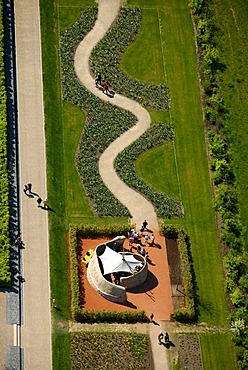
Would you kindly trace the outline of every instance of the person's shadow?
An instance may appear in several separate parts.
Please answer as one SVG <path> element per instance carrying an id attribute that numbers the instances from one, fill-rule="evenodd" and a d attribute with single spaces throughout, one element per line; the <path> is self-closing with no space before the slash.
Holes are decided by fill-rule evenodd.
<path id="1" fill-rule="evenodd" d="M 171 347 L 175 347 L 175 345 L 170 339 L 169 341 L 163 342 L 160 343 L 166 348 L 169 349 Z"/>
<path id="2" fill-rule="evenodd" d="M 152 318 L 151 323 L 155 325 L 160 326 L 160 324 L 154 320 Z"/>

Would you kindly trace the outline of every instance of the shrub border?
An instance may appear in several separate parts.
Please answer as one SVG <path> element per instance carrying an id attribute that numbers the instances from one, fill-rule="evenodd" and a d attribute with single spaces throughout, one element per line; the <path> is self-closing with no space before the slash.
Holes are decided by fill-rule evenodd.
<path id="1" fill-rule="evenodd" d="M 190 250 L 190 245 L 189 238 L 183 229 L 178 226 L 174 225 L 170 225 L 162 224 L 160 230 L 162 234 L 166 237 L 164 238 L 173 239 L 177 241 L 180 256 L 181 268 L 182 280 L 184 289 L 185 299 L 185 307 L 180 309 L 175 310 L 172 316 L 174 320 L 184 323 L 190 323 L 195 322 L 197 318 L 196 301 L 196 291 L 194 275 L 193 263 Z"/>
<path id="2" fill-rule="evenodd" d="M 243 236 L 245 229 L 241 223 L 240 210 L 234 175 L 232 168 L 232 159 L 229 152 L 229 143 L 225 131 L 225 122 L 228 112 L 220 92 L 218 73 L 223 67 L 220 62 L 219 51 L 215 42 L 216 27 L 211 8 L 211 2 L 200 0 L 189 0 L 189 4 L 195 29 L 196 44 L 198 53 L 198 61 L 200 76 L 203 92 L 204 118 L 208 133 L 208 143 L 210 159 L 210 168 L 212 172 L 212 176 L 215 194 L 215 202 L 214 207 L 218 213 L 221 224 L 221 239 L 225 253 L 224 259 L 225 277 L 225 283 L 234 312 L 230 316 L 230 321 L 233 327 L 237 326 L 240 321 L 244 323 L 242 330 L 235 330 L 233 341 L 237 348 L 237 356 L 239 364 L 243 370 L 248 367 L 247 355 L 247 347 L 248 309 L 247 304 L 248 300 L 247 287 L 247 253 L 245 249 Z"/>
<path id="3" fill-rule="evenodd" d="M 0 129 L 0 166 L 1 164 L 0 173 L 0 287 L 8 287 L 11 281 L 10 264 L 10 249 L 9 226 L 10 219 L 9 206 L 9 189 L 8 176 L 7 153 L 7 96 L 5 84 L 4 53 L 4 36 L 3 13 L 3 5 L 2 0 L 0 2 L 0 77 L 1 82 L 0 87 L 0 122 L 1 120 Z"/>

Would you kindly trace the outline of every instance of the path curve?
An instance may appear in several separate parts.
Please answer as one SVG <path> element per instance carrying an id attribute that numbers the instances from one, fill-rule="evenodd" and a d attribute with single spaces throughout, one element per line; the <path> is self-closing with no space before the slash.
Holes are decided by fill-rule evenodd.
<path id="1" fill-rule="evenodd" d="M 94 27 L 85 37 L 80 43 L 75 53 L 74 64 L 76 74 L 81 83 L 92 93 L 99 98 L 105 101 L 115 105 L 121 108 L 132 112 L 137 117 L 137 124 L 124 133 L 113 142 L 109 146 L 103 153 L 99 160 L 99 171 L 104 183 L 120 202 L 127 207 L 132 216 L 132 222 L 139 227 L 146 218 L 148 220 L 150 229 L 155 230 L 159 229 L 156 213 L 152 204 L 144 197 L 139 193 L 128 187 L 118 176 L 114 168 L 114 162 L 117 155 L 138 138 L 149 128 L 151 121 L 149 113 L 138 103 L 117 93 L 112 100 L 95 87 L 95 82 L 90 72 L 89 60 L 91 52 L 96 45 L 104 36 L 118 15 L 122 0 L 98 0 L 98 17 Z"/>

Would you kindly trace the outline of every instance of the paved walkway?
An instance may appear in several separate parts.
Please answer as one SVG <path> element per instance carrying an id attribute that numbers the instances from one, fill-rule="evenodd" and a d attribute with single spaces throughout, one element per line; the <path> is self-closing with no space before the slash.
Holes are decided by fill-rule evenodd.
<path id="1" fill-rule="evenodd" d="M 46 165 L 45 148 L 43 102 L 42 68 L 39 5 L 39 0 L 24 0 L 15 2 L 16 47 L 17 67 L 18 114 L 20 159 L 20 178 L 22 186 L 30 181 L 33 185 L 33 191 L 44 198 L 47 192 L 46 185 Z M 23 266 L 25 282 L 23 286 L 23 324 L 21 330 L 21 345 L 24 349 L 24 369 L 48 370 L 52 368 L 51 330 L 50 295 L 49 257 L 48 236 L 48 217 L 47 212 L 37 207 L 35 195 L 29 198 L 22 191 L 21 206 L 22 236 L 26 246 L 23 252 Z"/>
<path id="2" fill-rule="evenodd" d="M 100 158 L 99 163 L 99 170 L 102 178 L 105 184 L 116 197 L 122 203 L 128 208 L 132 216 L 132 222 L 140 226 L 146 218 L 149 223 L 149 227 L 154 230 L 159 230 L 157 218 L 153 205 L 145 198 L 130 188 L 124 183 L 120 179 L 117 175 L 114 169 L 114 161 L 118 153 L 138 138 L 149 128 L 151 120 L 149 113 L 138 103 L 116 93 L 112 100 L 95 87 L 95 78 L 91 75 L 89 65 L 89 59 L 91 52 L 94 47 L 103 37 L 117 16 L 121 4 L 121 0 L 98 0 L 99 9 L 98 18 L 94 27 L 81 42 L 76 50 L 74 63 L 77 76 L 83 85 L 96 96 L 105 101 L 132 112 L 137 118 L 137 124 L 114 141 L 105 151 Z"/>

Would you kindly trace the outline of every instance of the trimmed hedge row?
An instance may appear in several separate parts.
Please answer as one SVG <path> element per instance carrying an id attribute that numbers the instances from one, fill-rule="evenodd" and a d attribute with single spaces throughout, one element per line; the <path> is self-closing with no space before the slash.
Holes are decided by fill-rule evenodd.
<path id="1" fill-rule="evenodd" d="M 174 139 L 174 132 L 172 126 L 163 124 L 154 124 L 137 140 L 118 155 L 115 162 L 115 168 L 121 179 L 128 185 L 146 196 L 152 203 L 156 209 L 158 217 L 170 218 L 174 217 L 182 217 L 183 213 L 181 202 L 152 189 L 138 176 L 135 170 L 134 162 L 142 152 L 162 144 L 166 141 Z"/>
<path id="2" fill-rule="evenodd" d="M 100 311 L 84 309 L 80 309 L 80 298 L 77 253 L 77 241 L 79 237 L 83 238 L 96 237 L 94 238 L 122 235 L 127 235 L 127 233 L 130 229 L 130 225 L 124 224 L 121 225 L 105 227 L 85 226 L 78 226 L 70 225 L 69 232 L 69 237 L 70 275 L 71 299 L 71 313 L 72 319 L 82 323 L 96 323 L 103 322 L 114 323 L 112 322 L 121 323 L 126 323 L 143 322 L 147 321 L 146 313 L 142 310 L 138 311 L 121 311 L 123 312 L 115 311 Z"/>
<path id="3" fill-rule="evenodd" d="M 117 92 L 139 102 L 141 104 L 150 109 L 163 110 L 168 110 L 169 108 L 168 88 L 164 85 L 148 84 L 137 81 L 132 79 L 119 70 L 119 66 L 121 57 L 127 47 L 135 38 L 139 31 L 141 23 L 141 13 L 140 8 L 122 8 L 115 23 L 101 41 L 97 45 L 94 49 L 90 58 L 90 65 L 95 76 L 100 70 L 104 75 L 104 79 L 109 82 L 111 87 Z"/>
<path id="4" fill-rule="evenodd" d="M 204 91 L 203 101 L 205 106 L 204 110 L 205 116 L 205 120 L 208 131 L 209 151 L 211 158 L 210 166 L 211 166 L 213 182 L 215 186 L 215 208 L 221 218 L 222 223 L 221 232 L 222 241 L 226 254 L 224 258 L 225 276 L 226 287 L 231 301 L 235 309 L 230 318 L 233 327 L 238 328 L 241 321 L 243 325 L 241 330 L 234 330 L 234 334 L 233 340 L 237 347 L 237 355 L 240 367 L 245 370 L 248 366 L 248 343 L 247 339 L 248 313 L 248 285 L 247 281 L 248 263 L 247 253 L 245 249 L 243 236 L 245 229 L 240 220 L 240 210 L 237 193 L 235 186 L 235 178 L 232 169 L 232 159 L 229 152 L 229 144 L 225 129 L 225 121 L 227 114 L 227 109 L 220 93 L 218 72 L 222 71 L 224 66 L 220 62 L 219 53 L 215 43 L 216 30 L 216 22 L 211 11 L 211 2 L 200 0 L 190 0 L 189 4 L 191 8 L 195 25 L 201 80 Z"/>
<path id="5" fill-rule="evenodd" d="M 67 30 L 61 33 L 61 44 L 60 49 L 63 80 L 63 95 L 64 99 L 78 106 L 86 112 L 87 120 L 79 145 L 76 161 L 79 174 L 84 185 L 85 191 L 97 215 L 101 216 L 130 217 L 128 209 L 121 204 L 105 186 L 99 174 L 98 165 L 98 161 L 100 156 L 110 143 L 136 123 L 136 118 L 129 112 L 120 109 L 110 104 L 106 104 L 91 94 L 79 84 L 73 68 L 75 50 L 78 44 L 93 26 L 97 15 L 97 8 L 86 8 L 80 20 L 73 26 Z M 140 18 L 140 10 L 135 9 L 123 9 L 120 16 L 121 22 L 117 21 L 115 31 L 119 36 L 114 39 L 122 38 L 120 42 L 122 48 L 115 52 L 119 54 L 118 58 L 111 55 L 111 58 L 116 60 L 116 69 L 117 67 L 117 62 L 127 43 L 131 42 L 138 31 L 136 27 L 136 20 Z M 128 89 L 132 90 L 136 98 L 142 93 L 145 85 L 150 93 L 143 96 L 143 100 L 149 107 L 149 102 L 154 98 L 155 105 L 162 106 L 158 99 L 169 99 L 165 94 L 166 87 L 161 88 L 165 92 L 157 91 L 155 95 L 150 85 L 139 84 L 138 82 L 134 81 L 136 87 L 141 87 L 133 89 L 128 85 Z M 168 197 L 164 197 L 166 200 L 164 211 L 160 213 L 167 215 L 163 217 L 174 217 L 174 215 L 180 213 L 180 204 Z M 158 194 L 150 189 L 148 193 L 151 193 L 150 199 L 156 199 Z M 173 206 L 168 206 L 167 203 L 176 204 L 176 213 Z M 121 28 L 125 25 L 124 34 Z M 98 63 L 102 63 L 101 56 Z M 123 25 L 124 15 L 126 17 Z M 128 37 L 123 37 L 128 33 Z M 109 34 L 113 35 L 112 30 Z M 140 191 L 144 194 L 141 187 Z"/>
<path id="6" fill-rule="evenodd" d="M 194 275 L 193 269 L 193 265 L 190 253 L 190 247 L 188 237 L 185 233 L 183 229 L 174 225 L 167 225 L 163 224 L 160 229 L 162 234 L 167 238 L 177 240 L 177 243 L 180 256 L 181 268 L 182 280 L 184 289 L 185 297 L 185 307 L 180 309 L 175 310 L 173 314 L 173 319 L 180 322 L 187 323 L 191 323 L 196 321 L 196 291 L 195 291 L 193 275 Z"/>
<path id="7" fill-rule="evenodd" d="M 7 98 L 5 84 L 4 55 L 4 36 L 3 13 L 3 8 L 2 1 L 0 1 L 0 287 L 4 287 L 9 286 L 11 280 L 10 265 L 10 250 L 9 227 L 9 187 L 8 180 L 7 157 L 7 112 L 6 108 L 7 102 Z"/>

